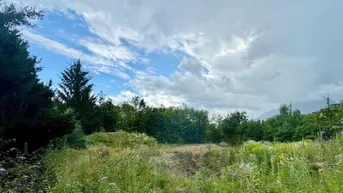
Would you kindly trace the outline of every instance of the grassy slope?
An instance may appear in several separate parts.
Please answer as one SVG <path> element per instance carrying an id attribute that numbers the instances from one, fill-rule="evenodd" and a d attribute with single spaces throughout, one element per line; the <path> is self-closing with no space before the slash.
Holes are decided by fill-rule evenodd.
<path id="1" fill-rule="evenodd" d="M 50 170 L 51 192 L 133 192 L 229 192 L 340 192 L 343 188 L 343 154 L 342 145 L 339 140 L 328 142 L 302 142 L 282 144 L 278 143 L 264 143 L 248 142 L 238 147 L 220 147 L 216 145 L 193 145 L 177 146 L 159 145 L 152 139 L 143 135 L 134 135 L 121 132 L 112 134 L 97 133 L 87 138 L 94 145 L 84 150 L 66 149 L 50 152 L 46 157 L 45 163 L 49 164 Z"/>

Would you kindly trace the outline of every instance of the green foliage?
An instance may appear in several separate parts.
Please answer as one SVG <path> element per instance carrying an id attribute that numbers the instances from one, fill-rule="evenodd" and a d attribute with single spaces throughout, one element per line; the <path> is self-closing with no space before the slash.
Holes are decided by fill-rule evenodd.
<path id="1" fill-rule="evenodd" d="M 327 108 L 322 109 L 316 114 L 317 116 L 317 121 L 319 129 L 319 132 L 321 132 L 321 134 L 325 139 L 329 139 L 333 137 L 341 131 L 342 131 L 343 127 L 342 123 L 343 117 L 343 104 L 342 102 L 338 104 L 328 104 Z"/>
<path id="2" fill-rule="evenodd" d="M 87 146 L 87 141 L 86 141 L 84 133 L 83 133 L 81 125 L 78 123 L 76 123 L 73 132 L 69 134 L 64 137 L 65 139 L 65 145 L 67 145 L 69 147 L 78 149 L 79 148 L 86 148 Z"/>
<path id="3" fill-rule="evenodd" d="M 146 106 L 144 100 L 134 96 L 134 98 L 117 106 L 113 104 L 110 100 L 100 100 L 98 107 L 99 116 L 101 120 L 104 131 L 112 132 L 118 130 L 133 132 L 145 133 L 156 138 L 160 143 L 193 143 L 214 142 L 218 143 L 222 141 L 226 141 L 232 144 L 239 144 L 242 140 L 269 141 L 280 141 L 284 142 L 291 141 L 298 141 L 302 139 L 316 139 L 321 131 L 326 139 L 332 138 L 342 127 L 338 127 L 341 115 L 341 104 L 335 108 L 330 108 L 330 111 L 338 111 L 335 113 L 328 114 L 327 110 L 303 116 L 299 110 L 292 110 L 291 105 L 284 105 L 280 106 L 280 114 L 263 121 L 257 120 L 249 120 L 245 112 L 236 112 L 229 114 L 225 117 L 216 117 L 210 121 L 207 112 L 186 107 L 178 108 L 173 107 L 167 108 Z M 335 115 L 333 119 L 328 120 L 329 115 Z M 336 129 L 334 132 L 332 128 Z"/>
<path id="4" fill-rule="evenodd" d="M 250 140 L 261 141 L 264 139 L 264 135 L 263 126 L 260 120 L 246 120 L 248 121 L 244 121 L 240 126 L 241 131 L 242 129 L 243 135 L 243 139 L 246 140 Z"/>
<path id="5" fill-rule="evenodd" d="M 236 111 L 236 112 L 228 114 L 225 118 L 221 120 L 219 127 L 221 127 L 226 136 L 232 133 L 238 133 L 243 132 L 239 130 L 239 125 L 248 119 L 247 118 L 246 112 L 242 112 Z"/>
<path id="6" fill-rule="evenodd" d="M 205 141 L 205 130 L 209 122 L 207 112 L 205 111 L 196 110 L 192 108 L 186 108 L 177 108 L 157 109 L 151 112 L 151 118 L 149 121 L 148 126 L 149 130 L 148 134 L 154 136 L 159 142 L 166 143 L 201 143 Z"/>
<path id="7" fill-rule="evenodd" d="M 270 118 L 263 122 L 262 125 L 264 131 L 263 134 L 263 140 L 274 141 L 279 141 L 283 142 L 290 141 L 298 141 L 302 139 L 315 139 L 320 138 L 326 140 L 334 138 L 343 128 L 342 122 L 343 118 L 343 102 L 336 104 L 330 104 L 325 108 L 320 110 L 320 111 L 305 115 L 302 115 L 299 110 L 292 110 L 291 106 L 282 105 L 280 108 L 280 114 Z"/>
<path id="8" fill-rule="evenodd" d="M 224 117 L 218 117 L 210 121 L 207 111 L 186 107 L 179 108 L 149 107 L 140 97 L 133 97 L 130 101 L 115 105 L 102 94 L 99 98 L 92 94 L 93 86 L 89 73 L 83 69 L 80 60 L 75 60 L 61 75 L 60 89 L 55 93 L 51 90 L 52 82 L 45 84 L 38 77 L 38 73 L 42 68 L 38 66 L 39 61 L 28 52 L 28 44 L 20 34 L 19 27 L 23 26 L 34 27 L 30 20 L 43 18 L 43 12 L 30 7 L 25 7 L 19 10 L 13 5 L 5 5 L 0 1 L 0 185 L 0 192 L 14 191 L 19 192 L 36 192 L 47 188 L 51 192 L 340 192 L 343 187 L 343 153 L 342 148 L 343 138 L 340 133 L 343 128 L 343 102 L 333 105 L 327 98 L 327 107 L 311 114 L 304 115 L 298 110 L 293 110 L 291 105 L 280 105 L 279 114 L 264 121 L 248 119 L 246 112 L 233 112 Z M 218 149 L 202 150 L 195 152 L 186 149 L 181 152 L 168 146 L 163 146 L 172 150 L 164 152 L 156 142 L 182 144 L 226 141 L 233 144 L 239 144 L 243 141 L 249 141 L 240 146 Z M 36 154 L 21 156 L 11 160 L 4 151 L 13 145 L 30 149 L 37 149 L 48 144 L 53 139 L 58 148 L 51 148 L 42 161 Z M 174 166 L 178 169 L 184 166 L 192 178 L 187 178 L 181 174 L 164 170 L 154 162 L 155 157 L 178 160 Z M 47 178 L 52 182 L 48 184 L 41 182 Z M 300 141 L 308 138 L 314 141 Z M 273 143 L 255 141 L 275 141 Z"/>
<path id="9" fill-rule="evenodd" d="M 88 143 L 92 145 L 102 144 L 107 146 L 110 147 L 125 147 L 134 148 L 142 146 L 153 146 L 157 144 L 156 140 L 154 138 L 150 137 L 143 133 L 130 133 L 122 131 L 116 131 L 118 132 L 110 133 L 98 132 L 87 136 L 86 138 Z"/>
<path id="10" fill-rule="evenodd" d="M 184 146 L 165 146 L 157 151 L 163 152 L 157 155 L 148 146 L 132 149 L 120 149 L 98 144 L 88 148 L 77 150 L 66 148 L 49 152 L 43 162 L 49 166 L 50 175 L 49 179 L 50 183 L 48 192 L 207 192 L 306 192 L 340 192 L 343 187 L 343 180 L 342 150 L 340 139 L 326 142 L 320 142 L 304 141 L 292 143 L 272 143 L 248 142 L 240 146 L 225 148 L 205 148 L 205 144 L 200 146 L 202 153 Z M 176 171 L 167 169 L 154 161 L 156 157 L 165 162 L 164 164 L 171 165 L 178 160 L 174 157 L 167 159 L 161 159 L 172 152 L 179 151 L 178 155 L 194 155 L 200 156 L 200 166 L 188 177 L 179 175 Z M 189 156 L 181 156 L 178 163 L 188 162 Z"/>
<path id="11" fill-rule="evenodd" d="M 1 10 L 0 15 L 0 26 L 2 26 L 9 29 L 13 29 L 15 27 L 22 26 L 35 27 L 35 25 L 31 23 L 31 20 L 43 19 L 43 11 L 37 11 L 34 7 L 28 6 L 24 7 L 19 10 L 12 4 L 8 5 L 2 3 L 4 2 L 0 1 L 0 6 Z"/>
<path id="12" fill-rule="evenodd" d="M 180 144 L 191 143 L 218 142 L 225 141 L 236 145 L 248 140 L 263 141 L 275 141 L 286 142 L 320 138 L 326 140 L 332 139 L 342 131 L 343 125 L 343 104 L 330 104 L 330 98 L 327 99 L 327 107 L 317 112 L 306 115 L 301 114 L 300 110 L 293 110 L 291 105 L 281 105 L 279 114 L 262 121 L 249 119 L 246 112 L 234 112 L 222 117 L 218 117 L 211 122 L 207 111 L 186 107 L 151 107 L 146 105 L 145 101 L 137 96 L 126 102 L 115 104 L 104 96 L 97 97 L 92 94 L 93 90 L 90 73 L 83 69 L 83 65 L 80 60 L 76 60 L 62 72 L 59 87 L 55 94 L 51 89 L 52 82 L 45 84 L 39 80 L 38 73 L 42 68 L 37 66 L 39 62 L 35 56 L 31 56 L 28 51 L 28 43 L 21 38 L 18 28 L 24 25 L 30 27 L 35 27 L 30 21 L 34 19 L 40 19 L 44 16 L 42 11 L 38 11 L 31 7 L 25 7 L 19 10 L 13 5 L 5 5 L 0 1 L 0 59 L 1 63 L 0 68 L 0 137 L 6 139 L 15 138 L 18 146 L 22 146 L 25 142 L 29 142 L 29 147 L 36 148 L 43 146 L 56 137 L 61 137 L 68 141 L 69 146 L 78 147 L 85 147 L 84 134 L 88 135 L 101 130 L 108 132 L 122 131 L 144 133 L 155 138 L 160 143 L 176 143 Z M 70 108 L 74 110 L 69 115 L 63 113 Z M 79 121 L 79 126 L 74 121 Z"/>
<path id="13" fill-rule="evenodd" d="M 215 123 L 209 123 L 206 128 L 205 131 L 205 141 L 208 142 L 216 143 L 220 143 L 224 137 L 222 136 L 224 135 L 222 129 L 221 131 Z"/>
<path id="14" fill-rule="evenodd" d="M 67 150 L 63 150 L 59 152 L 49 154 L 47 161 L 51 169 L 57 174 L 54 178 L 55 185 L 49 188 L 49 192 L 63 192 L 67 193 L 78 192 L 134 192 L 132 193 L 157 191 L 170 192 L 174 192 L 178 184 L 172 180 L 174 177 L 169 176 L 166 172 L 154 167 L 148 160 L 148 158 L 145 154 L 138 152 L 116 152 L 111 149 L 104 147 L 97 147 L 93 149 L 81 151 Z M 101 154 L 98 152 L 108 152 L 105 154 Z M 73 175 L 73 179 L 69 177 Z"/>
<path id="15" fill-rule="evenodd" d="M 311 139 L 313 140 L 317 138 L 318 136 L 319 131 L 320 127 L 317 121 L 317 117 L 318 117 L 317 113 L 313 113 L 303 117 L 303 121 L 302 124 L 297 127 L 296 128 L 296 132 L 295 137 L 297 140 L 304 139 Z"/>
<path id="16" fill-rule="evenodd" d="M 8 6 L 1 6 L 0 19 L 6 25 L 1 25 L 0 30 L 0 58 L 1 62 L 0 69 L 0 123 L 0 134 L 5 135 L 13 135 L 18 132 L 18 125 L 21 124 L 30 125 L 37 117 L 41 110 L 49 106 L 51 98 L 53 94 L 48 85 L 45 85 L 38 80 L 37 73 L 41 68 L 36 67 L 38 62 L 35 56 L 30 56 L 27 50 L 28 46 L 28 43 L 22 39 L 18 30 L 10 28 L 8 26 L 18 27 L 19 24 L 27 24 L 28 20 L 37 16 L 41 16 L 39 12 L 30 12 L 26 9 L 20 10 L 16 10 L 13 5 Z"/>
<path id="17" fill-rule="evenodd" d="M 97 131 L 101 128 L 99 126 L 101 123 L 96 115 L 98 114 L 95 102 L 96 102 L 96 97 L 91 93 L 94 85 L 89 82 L 91 79 L 89 76 L 89 72 L 83 70 L 80 60 L 76 60 L 69 67 L 62 72 L 61 81 L 63 81 L 59 84 L 60 88 L 57 92 L 57 97 L 60 105 L 67 107 L 74 108 L 76 117 L 81 123 L 84 133 L 89 134 L 93 132 Z"/>
<path id="18" fill-rule="evenodd" d="M 135 107 L 128 103 L 122 103 L 120 107 L 120 111 L 117 125 L 118 129 L 123 130 L 130 131 L 134 131 L 134 124 L 136 121 L 136 112 Z"/>
<path id="19" fill-rule="evenodd" d="M 19 28 L 23 25 L 30 27 L 34 27 L 30 20 L 43 18 L 43 12 L 30 7 L 25 7 L 18 10 L 13 4 L 7 5 L 0 2 L 0 97 L 0 136 L 5 139 L 9 139 L 14 138 L 18 147 L 22 148 L 25 142 L 28 142 L 31 149 L 38 148 L 46 144 L 55 137 L 63 135 L 67 133 L 68 127 L 58 129 L 54 126 L 65 126 L 63 118 L 58 116 L 52 107 L 52 97 L 55 95 L 51 89 L 52 81 L 45 85 L 38 77 L 38 72 L 42 69 L 37 65 L 39 62 L 35 56 L 31 56 L 28 50 L 28 43 L 22 37 Z"/>
<path id="20" fill-rule="evenodd" d="M 61 78 L 62 82 L 59 84 L 60 88 L 57 92 L 58 97 L 69 106 L 75 109 L 80 110 L 82 106 L 88 103 L 95 103 L 95 96 L 91 95 L 93 85 L 88 82 L 92 79 L 89 77 L 89 72 L 83 70 L 82 65 L 80 60 L 76 60 L 67 69 L 62 72 L 62 76 Z"/>
<path id="21" fill-rule="evenodd" d="M 246 112 L 241 112 L 237 111 L 227 115 L 226 117 L 220 120 L 218 124 L 219 129 L 223 131 L 224 135 L 225 141 L 229 142 L 233 144 L 237 144 L 241 142 L 242 138 L 242 135 L 244 132 L 242 125 L 246 120 L 247 122 L 247 117 Z"/>
<path id="22" fill-rule="evenodd" d="M 230 164 L 230 156 L 226 151 L 222 150 L 223 151 L 210 151 L 205 154 L 202 159 L 202 165 L 208 169 L 213 173 L 219 173 L 223 167 L 225 167 Z"/>
<path id="23" fill-rule="evenodd" d="M 280 105 L 280 114 L 269 118 L 260 124 L 263 130 L 263 134 L 262 139 L 268 141 L 279 141 L 283 142 L 300 140 L 304 138 L 311 138 L 308 135 L 314 134 L 308 130 L 314 130 L 313 125 L 315 123 L 306 122 L 310 120 L 310 119 L 306 117 L 310 115 L 302 115 L 299 110 L 293 110 L 291 105 Z"/>
<path id="24" fill-rule="evenodd" d="M 98 113 L 99 117 L 97 117 L 101 119 L 101 125 L 106 132 L 113 132 L 117 130 L 118 126 L 118 122 L 120 110 L 121 109 L 117 106 L 113 105 L 112 101 L 108 99 L 106 100 L 104 96 L 100 96 L 99 98 Z"/>

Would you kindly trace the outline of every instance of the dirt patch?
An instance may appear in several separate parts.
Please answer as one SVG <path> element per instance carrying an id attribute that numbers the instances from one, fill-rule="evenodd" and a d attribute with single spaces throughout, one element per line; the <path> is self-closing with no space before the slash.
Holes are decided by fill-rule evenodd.
<path id="1" fill-rule="evenodd" d="M 204 155 L 209 152 L 222 149 L 225 147 L 220 147 L 216 145 L 212 144 L 196 144 L 192 145 L 170 146 L 161 147 L 160 155 L 152 157 L 153 164 L 166 170 L 175 175 L 181 176 L 185 176 L 189 177 L 194 175 L 197 170 L 202 166 L 203 162 Z"/>
<path id="2" fill-rule="evenodd" d="M 194 175 L 195 171 L 200 167 L 201 158 L 201 154 L 199 152 L 198 154 L 191 152 L 165 152 L 167 153 L 162 153 L 162 155 L 154 157 L 153 162 L 158 166 L 168 170 L 169 171 L 174 174 L 179 175 L 186 176 L 190 176 Z"/>

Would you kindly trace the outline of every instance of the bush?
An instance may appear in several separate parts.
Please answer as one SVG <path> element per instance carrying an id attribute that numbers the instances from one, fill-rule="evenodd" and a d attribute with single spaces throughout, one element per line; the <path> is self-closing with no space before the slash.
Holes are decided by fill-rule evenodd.
<path id="1" fill-rule="evenodd" d="M 73 116 L 72 114 L 66 113 L 60 114 L 53 110 L 49 109 L 41 115 L 35 123 L 29 127 L 24 125 L 18 126 L 20 127 L 27 128 L 20 133 L 16 135 L 16 142 L 15 146 L 20 149 L 24 149 L 24 144 L 27 143 L 29 151 L 34 151 L 47 145 L 53 140 L 57 138 L 62 137 L 72 132 L 74 127 Z"/>
<path id="2" fill-rule="evenodd" d="M 227 166 L 230 162 L 230 156 L 226 150 L 217 151 L 219 150 L 215 151 L 210 151 L 206 153 L 203 157 L 202 161 L 204 166 L 209 169 L 213 172 L 218 173 L 222 168 Z"/>
<path id="3" fill-rule="evenodd" d="M 113 133 L 108 133 L 100 132 L 92 134 L 86 137 L 88 143 L 93 145 L 98 144 L 103 144 L 110 147 L 126 147 L 133 148 L 138 147 L 144 145 L 149 146 L 153 146 L 157 144 L 157 140 L 151 137 L 150 137 L 143 133 L 130 133 L 122 131 L 118 131 Z"/>
<path id="4" fill-rule="evenodd" d="M 135 193 L 142 192 L 175 192 L 175 186 L 179 185 L 165 171 L 162 171 L 147 161 L 149 160 L 147 156 L 138 152 L 129 153 L 125 151 L 123 152 L 115 150 L 112 148 L 101 146 L 96 146 L 92 148 L 79 150 L 67 149 L 52 152 L 47 155 L 46 163 L 50 166 L 49 169 L 54 172 L 55 176 L 51 176 L 51 181 L 53 185 L 49 187 L 49 192 L 63 192 L 67 193 L 78 192 L 131 192 Z"/>
<path id="5" fill-rule="evenodd" d="M 81 125 L 77 122 L 73 131 L 73 132 L 61 138 L 57 139 L 57 146 L 59 147 L 63 147 L 67 146 L 68 147 L 77 149 L 82 148 L 86 148 L 87 146 L 87 141 L 86 141 L 84 133 L 83 133 Z"/>

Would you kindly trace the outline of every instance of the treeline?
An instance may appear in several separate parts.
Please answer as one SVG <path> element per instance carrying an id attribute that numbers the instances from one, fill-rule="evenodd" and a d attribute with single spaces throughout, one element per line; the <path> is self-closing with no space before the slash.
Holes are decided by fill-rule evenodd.
<path id="1" fill-rule="evenodd" d="M 111 100 L 101 94 L 93 95 L 93 86 L 89 72 L 83 69 L 81 60 L 76 60 L 60 75 L 61 81 L 55 91 L 51 87 L 53 82 L 43 83 L 37 75 L 42 68 L 38 65 L 40 61 L 28 52 L 28 43 L 22 38 L 19 27 L 24 26 L 32 28 L 36 27 L 29 21 L 43 18 L 43 12 L 28 7 L 18 10 L 12 5 L 5 5 L 0 2 L 1 8 L 0 19 L 0 147 L 6 140 L 16 139 L 16 145 L 20 148 L 28 143 L 30 149 L 35 149 L 46 145 L 54 139 L 73 134 L 89 134 L 100 131 L 112 132 L 120 130 L 135 132 L 143 132 L 154 137 L 161 143 L 197 143 L 225 141 L 229 143 L 238 143 L 245 140 L 286 141 L 294 141 L 304 139 L 314 139 L 319 136 L 325 139 L 330 139 L 342 130 L 343 103 L 332 105 L 328 103 L 327 107 L 317 112 L 306 115 L 301 114 L 300 110 L 293 110 L 290 105 L 281 105 L 279 114 L 264 121 L 248 119 L 246 112 L 234 112 L 222 117 L 210 118 L 207 111 L 186 107 L 152 107 L 147 105 L 143 99 L 135 97 L 128 101 L 120 104 L 113 104 Z"/>

